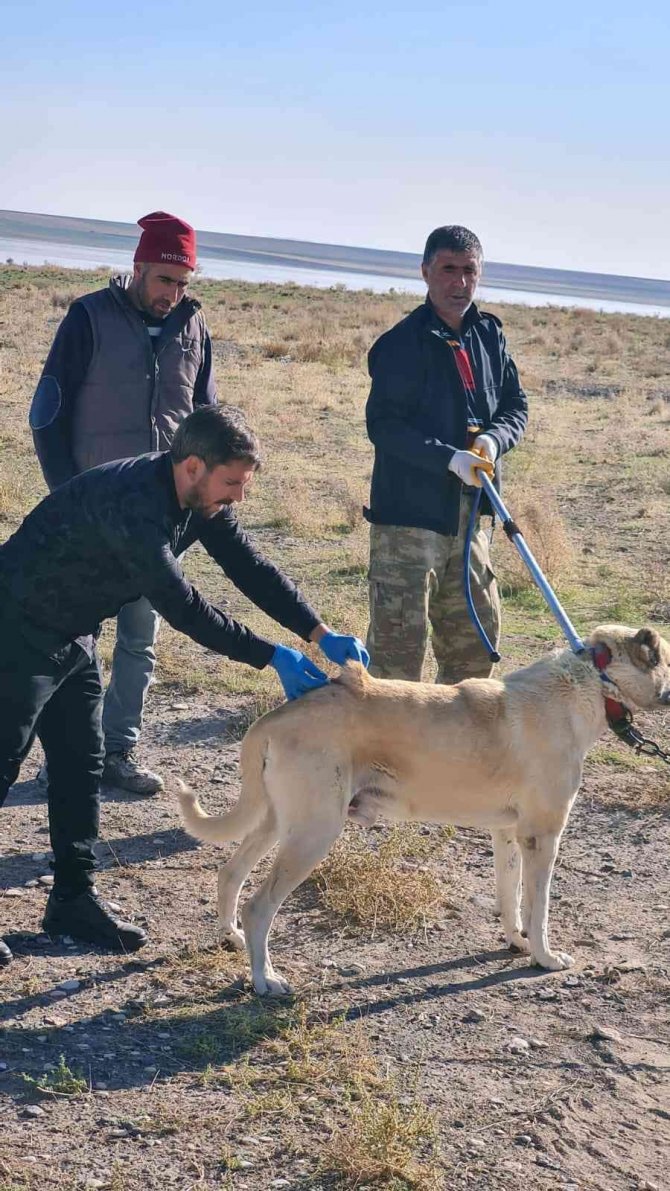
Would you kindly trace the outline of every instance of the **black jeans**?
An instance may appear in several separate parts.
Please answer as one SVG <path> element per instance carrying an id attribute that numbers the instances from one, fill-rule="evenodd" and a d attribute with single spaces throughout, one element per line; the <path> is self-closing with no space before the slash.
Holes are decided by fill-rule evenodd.
<path id="1" fill-rule="evenodd" d="M 55 890 L 67 895 L 79 893 L 93 885 L 95 861 L 94 847 L 99 831 L 99 795 L 104 759 L 102 724 L 102 681 L 97 654 L 90 659 L 82 647 L 72 642 L 45 654 L 21 633 L 20 619 L 0 613 L 0 802 L 2 806 L 37 733 L 44 749 L 48 768 L 48 801 L 50 836 L 54 856 Z"/>

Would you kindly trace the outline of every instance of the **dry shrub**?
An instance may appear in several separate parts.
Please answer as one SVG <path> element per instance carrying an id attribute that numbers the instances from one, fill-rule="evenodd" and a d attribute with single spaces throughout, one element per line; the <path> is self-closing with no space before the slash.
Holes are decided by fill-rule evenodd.
<path id="1" fill-rule="evenodd" d="M 544 574 L 551 583 L 556 585 L 565 584 L 570 580 L 575 560 L 574 549 L 558 505 L 552 495 L 546 491 L 531 491 L 516 487 L 510 495 L 508 507 L 527 544 Z M 513 591 L 528 589 L 534 586 L 534 581 L 514 545 L 510 542 L 496 548 L 496 569 L 504 586 Z"/>
<path id="2" fill-rule="evenodd" d="M 361 525 L 365 489 L 362 483 L 347 478 L 315 480 L 297 476 L 288 482 L 277 479 L 274 484 L 273 514 L 269 523 L 273 528 L 286 530 L 298 537 L 314 539 L 332 532 L 349 534 Z"/>
<path id="3" fill-rule="evenodd" d="M 336 913 L 374 932 L 379 928 L 411 933 L 423 930 L 446 908 L 454 908 L 446 902 L 443 882 L 424 866 L 409 866 L 405 858 L 409 856 L 425 858 L 433 854 L 452 833 L 451 829 L 443 829 L 436 836 L 424 836 L 416 825 L 404 825 L 393 829 L 376 851 L 372 848 L 370 836 L 353 829 L 345 831 L 316 872 L 315 880 L 325 906 Z"/>
<path id="4" fill-rule="evenodd" d="M 52 293 L 51 298 L 51 306 L 55 309 L 68 309 L 81 295 L 74 291 L 61 291 L 57 290 Z"/>
<path id="5" fill-rule="evenodd" d="M 219 1073 L 239 1101 L 243 1115 L 252 1120 L 267 1119 L 300 1128 L 315 1122 L 333 1133 L 319 1157 L 319 1168 L 324 1174 L 337 1176 L 337 1186 L 357 1187 L 369 1183 L 401 1190 L 412 1187 L 437 1190 L 441 1185 L 431 1160 L 436 1146 L 437 1130 L 434 1114 L 420 1102 L 413 1087 L 411 1099 L 390 1073 L 381 1074 L 378 1063 L 371 1053 L 365 1023 L 311 1014 L 305 1002 L 283 1008 L 284 1020 L 276 1024 L 276 1009 L 268 1016 L 268 1036 L 249 1039 L 261 1044 Z"/>
<path id="6" fill-rule="evenodd" d="M 20 520 L 26 513 L 35 501 L 28 482 L 28 476 L 23 472 L 9 473 L 6 477 L 0 477 L 0 521 L 7 521 L 12 522 Z"/>
<path id="7" fill-rule="evenodd" d="M 275 340 L 266 342 L 261 345 L 261 353 L 265 358 L 272 359 L 286 359 L 291 358 L 292 347 L 286 340 Z"/>
<path id="8" fill-rule="evenodd" d="M 352 1187 L 371 1185 L 397 1188 L 397 1191 L 414 1188 L 424 1191 L 440 1191 L 444 1186 L 444 1172 L 416 1160 L 415 1155 L 418 1149 L 433 1148 L 437 1135 L 436 1121 L 433 1113 L 416 1099 L 408 1106 L 396 1099 L 386 1100 L 366 1092 L 355 1106 L 355 1112 L 345 1128 L 338 1131 L 326 1145 L 321 1160 L 321 1167 L 326 1171 L 335 1170 L 346 1178 L 346 1185 Z"/>

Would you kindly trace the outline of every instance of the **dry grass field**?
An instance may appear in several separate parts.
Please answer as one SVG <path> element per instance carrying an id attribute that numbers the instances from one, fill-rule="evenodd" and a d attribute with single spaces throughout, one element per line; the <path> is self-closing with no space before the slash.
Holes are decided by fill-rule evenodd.
<path id="1" fill-rule="evenodd" d="M 275 959 L 297 988 L 293 1002 L 267 1005 L 250 993 L 245 961 L 216 947 L 215 850 L 186 839 L 169 795 L 145 802 L 104 794 L 100 889 L 148 924 L 152 942 L 131 961 L 49 941 L 38 932 L 47 865 L 46 806 L 34 779 L 40 757 L 36 747 L 2 814 L 0 924 L 15 942 L 16 962 L 4 972 L 0 1028 L 0 1190 L 270 1189 L 551 1188 L 634 1191 L 666 1185 L 670 1118 L 668 1066 L 670 771 L 659 762 L 638 757 L 610 736 L 593 749 L 561 853 L 552 900 L 553 931 L 579 959 L 573 973 L 537 973 L 503 950 L 492 904 L 491 850 L 485 833 L 424 827 L 348 831 L 314 877 L 287 904 L 274 930 Z M 505 499 L 580 631 L 606 619 L 669 628 L 670 322 L 653 318 L 509 306 L 497 307 L 532 404 L 529 434 L 506 463 Z M 365 352 L 375 337 L 417 303 L 412 296 L 197 280 L 212 333 L 220 398 L 241 406 L 262 437 L 266 461 L 240 517 L 336 629 L 365 633 L 367 528 L 361 514 L 372 460 L 362 418 L 367 391 Z M 228 663 L 163 626 L 157 681 L 150 694 L 143 754 L 154 769 L 190 779 L 210 810 L 229 805 L 236 795 L 239 739 L 247 723 L 281 698 L 276 676 Z M 48 346 L 71 299 L 106 282 L 105 274 L 2 266 L 0 275 L 0 541 L 45 492 L 27 426 L 28 407 Z M 494 560 L 504 596 L 503 670 L 520 666 L 560 642 L 556 626 L 503 535 L 496 534 Z M 271 637 L 277 628 L 233 590 L 204 554 L 193 549 L 185 567 L 202 592 Z M 670 724 L 658 716 L 639 725 L 668 748 Z M 112 637 L 106 628 L 101 650 L 108 659 Z"/>

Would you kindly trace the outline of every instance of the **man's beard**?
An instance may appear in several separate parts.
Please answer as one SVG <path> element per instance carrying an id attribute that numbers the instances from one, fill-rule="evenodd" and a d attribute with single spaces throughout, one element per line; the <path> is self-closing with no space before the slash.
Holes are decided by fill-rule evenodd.
<path id="1" fill-rule="evenodd" d="M 146 283 L 142 277 L 136 286 L 136 295 L 140 306 L 143 312 L 153 317 L 163 319 L 167 317 L 171 310 L 161 310 L 154 307 L 148 299 Z"/>

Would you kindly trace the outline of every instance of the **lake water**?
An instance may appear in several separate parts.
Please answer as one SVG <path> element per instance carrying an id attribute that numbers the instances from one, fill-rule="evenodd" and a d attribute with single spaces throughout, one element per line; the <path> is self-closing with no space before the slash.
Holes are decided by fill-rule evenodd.
<path id="1" fill-rule="evenodd" d="M 289 264 L 274 264 L 263 261 L 230 260 L 206 256 L 206 248 L 198 260 L 203 276 L 219 279 L 230 279 L 257 282 L 291 283 L 322 288 L 341 286 L 354 290 L 369 290 L 379 293 L 395 290 L 424 296 L 425 286 L 421 279 L 306 267 Z M 107 246 L 102 249 L 93 245 L 55 241 L 0 237 L 0 261 L 11 259 L 14 263 L 36 265 L 48 264 L 81 269 L 108 268 L 126 272 L 132 265 L 127 253 Z M 567 294 L 536 293 L 531 291 L 485 286 L 479 286 L 478 302 L 513 303 L 535 306 L 577 307 L 612 313 L 627 313 L 647 316 L 670 317 L 670 306 L 659 306 L 597 298 L 573 297 Z"/>

